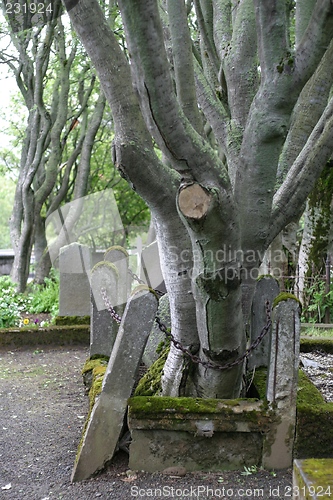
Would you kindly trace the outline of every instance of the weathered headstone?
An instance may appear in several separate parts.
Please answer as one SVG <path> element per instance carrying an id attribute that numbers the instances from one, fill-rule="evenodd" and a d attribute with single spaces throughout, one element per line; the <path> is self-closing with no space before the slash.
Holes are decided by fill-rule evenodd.
<path id="1" fill-rule="evenodd" d="M 279 286 L 277 280 L 271 276 L 266 275 L 258 278 L 252 304 L 251 317 L 251 332 L 250 343 L 252 344 L 259 335 L 267 322 L 267 309 L 266 302 L 269 301 L 269 309 L 271 309 L 273 301 L 279 294 Z M 257 347 L 251 354 L 248 359 L 248 369 L 251 370 L 262 366 L 267 368 L 269 359 L 270 332 L 268 332 Z"/>
<path id="2" fill-rule="evenodd" d="M 122 315 L 129 295 L 130 294 L 131 282 L 130 276 L 128 272 L 129 262 L 129 256 L 127 252 L 123 247 L 119 246 L 113 246 L 106 251 L 104 255 L 104 260 L 113 263 L 117 269 L 119 277 L 118 282 L 118 291 L 117 300 L 114 304 L 116 310 L 119 315 Z"/>
<path id="3" fill-rule="evenodd" d="M 148 339 L 147 344 L 142 357 L 142 360 L 147 367 L 149 367 L 158 359 L 159 355 L 157 352 L 157 348 L 161 345 L 161 343 L 166 341 L 166 337 L 164 333 L 160 330 L 156 322 L 154 322 L 153 327 Z M 163 323 L 169 328 L 171 327 L 170 305 L 169 302 L 168 294 L 166 294 L 159 299 L 157 315 Z"/>
<path id="4" fill-rule="evenodd" d="M 59 302 L 59 316 L 84 316 L 90 314 L 90 293 L 89 276 L 91 267 L 90 250 L 87 246 L 76 243 L 71 244 L 61 248 L 59 258 L 60 283 Z"/>
<path id="5" fill-rule="evenodd" d="M 160 264 L 160 260 L 158 246 L 156 239 L 154 242 L 147 246 L 142 250 L 141 257 L 141 265 L 140 276 L 148 285 L 150 287 L 154 289 L 158 289 L 163 292 L 166 290 Z"/>
<path id="6" fill-rule="evenodd" d="M 90 323 L 91 327 L 90 332 L 90 356 L 98 354 L 110 356 L 118 330 L 118 324 L 111 317 L 102 295 L 102 290 L 105 290 L 106 295 L 112 305 L 116 304 L 118 295 L 118 271 L 113 263 L 102 261 L 94 266 L 91 272 L 91 304 Z"/>
<path id="7" fill-rule="evenodd" d="M 127 401 L 133 389 L 142 354 L 156 314 L 158 302 L 156 296 L 145 287 L 139 286 L 133 293 L 127 303 L 103 382 L 102 391 L 93 408 L 90 417 L 72 475 L 72 481 L 78 481 L 86 479 L 104 466 L 105 462 L 111 459 L 116 449 L 122 428 L 127 407 Z"/>
<path id="8" fill-rule="evenodd" d="M 272 317 L 272 330 L 270 352 L 270 358 L 268 370 L 266 396 L 269 403 L 275 410 L 276 416 L 276 423 L 265 437 L 263 460 L 263 466 L 269 469 L 277 469 L 286 468 L 292 465 L 296 412 L 296 405 L 300 343 L 300 321 L 301 307 L 298 300 L 290 294 L 282 293 L 275 300 Z"/>

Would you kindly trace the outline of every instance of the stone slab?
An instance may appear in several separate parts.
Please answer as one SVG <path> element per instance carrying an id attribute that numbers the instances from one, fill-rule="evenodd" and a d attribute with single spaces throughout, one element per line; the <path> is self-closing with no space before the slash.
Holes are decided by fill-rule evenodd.
<path id="1" fill-rule="evenodd" d="M 156 314 L 158 301 L 155 295 L 141 286 L 134 291 L 127 303 L 124 314 L 111 355 L 103 382 L 102 391 L 93 408 L 77 458 L 72 475 L 71 480 L 78 481 L 86 479 L 99 470 L 103 468 L 105 462 L 111 459 L 116 449 L 123 426 L 124 418 L 127 408 L 127 402 L 133 390 L 143 351 Z"/>
<path id="2" fill-rule="evenodd" d="M 237 469 L 253 465 L 260 465 L 262 458 L 263 436 L 270 429 L 274 413 L 263 408 L 261 401 L 253 400 L 228 400 L 160 397 L 133 397 L 129 401 L 128 423 L 132 438 L 130 449 L 129 468 L 136 470 L 143 470 L 147 472 L 161 471 L 168 467 L 177 466 L 185 467 L 189 471 L 201 470 L 206 471 L 221 471 L 229 469 Z"/>
<path id="3" fill-rule="evenodd" d="M 187 432 L 181 431 L 149 430 L 132 430 L 132 439 L 130 450 L 129 468 L 133 470 L 143 470 L 147 472 L 157 472 L 173 466 L 183 467 L 188 471 L 218 472 L 233 469 L 241 469 L 245 466 L 249 467 L 254 465 L 259 466 L 261 461 L 262 437 L 261 433 L 214 433 L 213 437 L 196 436 Z"/>
<path id="4" fill-rule="evenodd" d="M 268 299 L 271 309 L 273 301 L 279 293 L 279 286 L 277 280 L 271 276 L 263 276 L 258 279 L 253 299 L 251 313 L 251 335 L 250 342 L 252 343 L 259 335 L 267 322 L 266 302 Z M 270 330 L 257 347 L 251 354 L 248 359 L 248 369 L 251 370 L 262 366 L 267 367 L 269 360 Z"/>
<path id="5" fill-rule="evenodd" d="M 101 292 L 104 288 L 108 298 L 112 305 L 117 304 L 118 290 L 118 272 L 115 266 L 109 262 L 102 261 L 94 266 L 91 272 L 91 323 L 90 346 L 90 356 L 98 354 L 110 356 L 116 337 L 118 330 L 118 324 L 111 317 L 109 312 L 106 308 Z"/>
<path id="6" fill-rule="evenodd" d="M 166 341 L 166 336 L 160 329 L 157 323 L 154 322 L 152 330 L 149 336 L 145 350 L 142 359 L 146 367 L 150 367 L 158 358 L 160 354 L 156 352 L 161 343 Z M 159 304 L 157 314 L 161 320 L 163 324 L 167 325 L 167 328 L 171 328 L 171 323 L 170 306 L 169 301 L 168 294 L 166 294 L 159 299 Z"/>
<path id="7" fill-rule="evenodd" d="M 277 299 L 272 315 L 272 329 L 270 349 L 270 357 L 267 380 L 266 398 L 271 406 L 275 408 L 277 416 L 277 423 L 265 437 L 263 461 L 263 465 L 269 469 L 280 469 L 292 466 L 294 439 L 295 435 L 296 409 L 300 344 L 300 318 L 301 310 L 299 301 L 295 298 L 282 293 Z"/>
<path id="8" fill-rule="evenodd" d="M 61 248 L 59 258 L 60 285 L 59 294 L 59 316 L 84 316 L 90 314 L 90 290 L 89 277 L 91 265 L 90 253 L 90 249 L 86 246 L 76 243 L 71 244 Z"/>

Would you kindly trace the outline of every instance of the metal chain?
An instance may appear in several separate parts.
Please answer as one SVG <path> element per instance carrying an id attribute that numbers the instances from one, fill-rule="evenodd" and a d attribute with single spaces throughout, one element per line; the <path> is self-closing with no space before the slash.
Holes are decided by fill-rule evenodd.
<path id="1" fill-rule="evenodd" d="M 268 332 L 272 324 L 270 314 L 270 304 L 268 300 L 265 302 L 266 310 L 267 321 L 265 325 L 259 335 L 249 347 L 248 347 L 244 353 L 233 361 L 226 364 L 222 365 L 208 361 L 201 360 L 198 356 L 192 354 L 190 350 L 186 348 L 178 341 L 174 337 L 164 324 L 161 321 L 159 317 L 156 317 L 155 320 L 158 325 L 160 330 L 168 337 L 175 347 L 189 357 L 193 363 L 200 364 L 207 369 L 208 368 L 223 371 L 228 370 L 232 368 L 241 364 L 251 353 L 260 343 Z"/>
<path id="2" fill-rule="evenodd" d="M 228 370 L 241 364 L 261 342 L 270 329 L 271 325 L 270 304 L 267 299 L 265 305 L 266 307 L 266 311 L 267 321 L 259 335 L 246 350 L 244 353 L 233 361 L 226 364 L 222 365 L 208 361 L 201 360 L 199 357 L 191 353 L 189 349 L 184 347 L 171 333 L 167 327 L 158 316 L 154 317 L 159 328 L 173 344 L 175 348 L 179 350 L 189 357 L 193 363 L 200 364 L 204 367 L 222 371 Z M 106 289 L 102 287 L 101 294 L 107 309 L 111 316 L 117 323 L 121 323 L 121 316 L 117 314 L 107 296 Z"/>
<path id="3" fill-rule="evenodd" d="M 138 275 L 133 272 L 130 268 L 128 268 L 128 272 L 131 277 L 140 284 L 142 284 L 147 285 L 147 283 L 145 281 L 138 277 Z M 160 291 L 162 290 L 154 289 L 155 293 L 160 296 L 161 296 L 165 295 L 165 292 Z"/>
<path id="4" fill-rule="evenodd" d="M 108 311 L 113 319 L 118 323 L 120 324 L 122 319 L 120 315 L 117 314 L 110 301 L 108 297 L 107 298 L 107 293 L 105 288 L 101 288 L 101 295 Z"/>

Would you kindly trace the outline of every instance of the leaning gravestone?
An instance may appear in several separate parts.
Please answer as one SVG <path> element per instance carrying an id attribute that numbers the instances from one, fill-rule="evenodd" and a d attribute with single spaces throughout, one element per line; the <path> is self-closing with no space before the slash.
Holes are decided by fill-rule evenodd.
<path id="1" fill-rule="evenodd" d="M 266 396 L 269 403 L 275 411 L 276 421 L 265 437 L 263 460 L 263 466 L 269 469 L 278 469 L 291 467 L 292 463 L 296 413 L 296 404 L 298 377 L 300 344 L 300 326 L 301 306 L 297 298 L 290 294 L 282 293 L 275 300 L 272 317 L 272 330 L 270 352 L 270 358 L 268 370 Z"/>
<path id="2" fill-rule="evenodd" d="M 158 301 L 156 296 L 147 287 L 139 286 L 134 291 L 127 303 L 116 340 L 114 345 L 103 382 L 102 391 L 93 408 L 89 420 L 77 458 L 72 475 L 72 481 L 78 481 L 86 479 L 103 467 L 106 461 L 110 460 L 115 452 L 122 428 L 127 407 L 127 401 L 133 390 L 143 351 L 156 314 Z"/>
<path id="3" fill-rule="evenodd" d="M 269 310 L 271 310 L 274 299 L 279 295 L 279 286 L 277 281 L 273 276 L 265 275 L 258 278 L 252 303 L 251 316 L 251 332 L 250 341 L 251 345 L 259 335 L 267 322 L 267 309 L 266 302 L 269 301 Z M 256 348 L 250 355 L 248 359 L 248 369 L 251 370 L 262 366 L 267 368 L 269 359 L 270 331 L 269 331 Z"/>
<path id="4" fill-rule="evenodd" d="M 103 289 L 105 292 L 106 296 L 112 305 L 117 304 L 119 275 L 116 266 L 109 262 L 103 261 L 96 264 L 91 271 L 91 303 L 90 326 L 90 356 L 97 354 L 101 355 L 110 356 L 116 337 L 118 330 L 118 325 L 115 320 L 111 318 L 103 297 Z"/>
<path id="5" fill-rule="evenodd" d="M 60 285 L 59 300 L 59 316 L 84 316 L 90 314 L 90 290 L 89 277 L 91 266 L 91 259 L 89 247 L 76 243 L 71 244 L 61 248 L 59 258 Z"/>
<path id="6" fill-rule="evenodd" d="M 166 336 L 159 328 L 158 324 L 154 321 L 153 327 L 148 339 L 142 358 L 143 363 L 144 363 L 148 369 L 158 358 L 160 354 L 157 350 L 166 340 Z M 167 329 L 171 327 L 170 305 L 169 302 L 168 294 L 166 294 L 159 299 L 157 315 L 160 319 L 162 323 L 166 325 Z"/>

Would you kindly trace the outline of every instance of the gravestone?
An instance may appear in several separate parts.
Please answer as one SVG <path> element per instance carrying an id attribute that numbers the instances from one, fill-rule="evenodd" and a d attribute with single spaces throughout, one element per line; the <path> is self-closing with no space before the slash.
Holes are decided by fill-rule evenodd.
<path id="1" fill-rule="evenodd" d="M 143 354 L 142 359 L 143 363 L 149 368 L 158 358 L 160 354 L 156 352 L 158 347 L 164 342 L 166 341 L 166 336 L 160 329 L 157 323 L 155 321 L 153 327 L 148 339 L 146 347 Z M 172 327 L 171 326 L 170 306 L 169 301 L 168 294 L 163 295 L 165 296 L 160 297 L 159 302 L 157 315 L 165 326 L 168 328 Z"/>
<path id="2" fill-rule="evenodd" d="M 75 242 L 71 244 L 61 248 L 59 256 L 60 287 L 59 298 L 59 316 L 84 316 L 90 314 L 90 290 L 89 277 L 91 266 L 90 248 Z"/>
<path id="3" fill-rule="evenodd" d="M 107 297 L 112 305 L 116 303 L 118 296 L 118 282 L 119 275 L 116 266 L 110 262 L 102 261 L 95 265 L 91 272 L 91 294 L 90 333 L 90 356 L 97 354 L 110 356 L 118 330 L 118 325 L 115 320 L 111 318 L 109 311 L 108 311 L 101 291 L 104 289 Z"/>
<path id="4" fill-rule="evenodd" d="M 263 466 L 269 469 L 278 469 L 291 467 L 292 463 L 296 413 L 296 404 L 298 377 L 300 344 L 300 322 L 301 308 L 299 300 L 290 294 L 283 293 L 279 295 L 275 301 L 272 316 L 272 330 L 270 350 L 270 358 L 268 370 L 266 396 L 269 404 L 274 408 L 276 416 L 275 424 L 265 438 L 263 458 Z"/>
<path id="5" fill-rule="evenodd" d="M 114 345 L 103 382 L 102 391 L 93 407 L 74 468 L 72 475 L 72 481 L 78 481 L 86 479 L 99 470 L 103 468 L 105 462 L 111 459 L 115 451 L 123 427 L 124 419 L 127 408 L 127 402 L 133 390 L 143 351 L 155 317 L 158 303 L 156 295 L 149 291 L 148 287 L 139 286 L 134 291 L 127 303 L 116 340 Z"/>
<path id="6" fill-rule="evenodd" d="M 129 263 L 129 256 L 127 252 L 123 247 L 119 246 L 113 246 L 106 251 L 104 255 L 104 260 L 113 264 L 116 268 L 118 272 L 119 279 L 118 280 L 118 288 L 117 299 L 114 303 L 115 309 L 117 313 L 121 316 L 125 308 L 126 303 L 130 293 L 131 287 L 131 278 L 128 271 Z"/>
<path id="7" fill-rule="evenodd" d="M 266 275 L 258 278 L 252 304 L 251 315 L 251 325 L 250 332 L 251 332 L 250 341 L 251 345 L 259 335 L 267 322 L 267 318 L 266 301 L 269 300 L 269 309 L 271 309 L 273 301 L 279 293 L 279 286 L 277 280 L 271 276 Z M 267 368 L 269 359 L 270 329 L 260 343 L 249 356 L 248 361 L 248 369 L 251 370 L 262 366 Z"/>
<path id="8" fill-rule="evenodd" d="M 141 263 L 140 278 L 146 282 L 150 288 L 157 289 L 163 292 L 167 291 L 166 290 L 164 280 L 161 269 L 159 253 L 157 241 L 156 240 L 150 244 L 143 249 L 141 255 Z"/>

